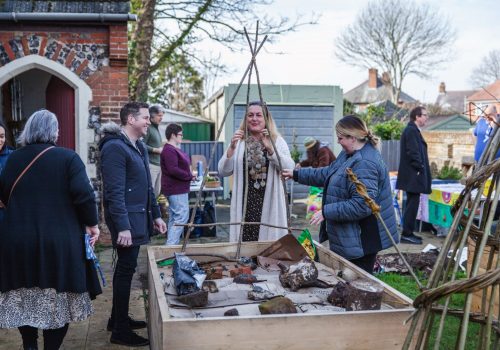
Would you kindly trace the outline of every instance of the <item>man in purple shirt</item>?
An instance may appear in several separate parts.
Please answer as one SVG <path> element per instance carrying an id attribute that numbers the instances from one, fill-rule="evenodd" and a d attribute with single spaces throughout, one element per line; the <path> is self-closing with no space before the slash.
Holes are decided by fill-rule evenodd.
<path id="1" fill-rule="evenodd" d="M 161 170 L 162 174 L 161 183 L 161 193 L 166 196 L 169 203 L 169 218 L 167 227 L 167 238 L 166 245 L 174 245 L 179 244 L 183 230 L 183 226 L 174 226 L 174 224 L 183 224 L 187 223 L 189 214 L 189 203 L 188 198 L 190 183 L 193 178 L 190 166 L 190 160 L 188 155 L 181 151 L 180 147 L 183 137 L 182 127 L 176 124 L 169 124 L 166 129 L 165 135 L 167 140 L 160 157 Z"/>

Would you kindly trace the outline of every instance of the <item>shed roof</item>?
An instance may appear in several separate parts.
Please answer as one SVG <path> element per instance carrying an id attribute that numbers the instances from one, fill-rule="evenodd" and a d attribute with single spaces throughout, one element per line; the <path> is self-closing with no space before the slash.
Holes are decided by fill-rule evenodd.
<path id="1" fill-rule="evenodd" d="M 461 131 L 465 131 L 470 129 L 473 127 L 470 123 L 468 118 L 461 114 L 454 114 L 456 115 L 442 116 L 431 116 L 428 120 L 426 126 L 422 129 L 428 131 L 438 130 Z"/>

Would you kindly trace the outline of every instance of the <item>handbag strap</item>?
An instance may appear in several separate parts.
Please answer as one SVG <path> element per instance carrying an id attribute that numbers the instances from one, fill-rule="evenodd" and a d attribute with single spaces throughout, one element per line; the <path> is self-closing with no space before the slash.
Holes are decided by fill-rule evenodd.
<path id="1" fill-rule="evenodd" d="M 19 175 L 13 184 L 10 191 L 8 199 L 10 202 L 10 198 L 14 189 L 19 181 L 23 176 L 30 168 L 41 156 L 51 149 L 55 147 L 56 146 L 51 146 L 41 151 L 26 167 Z"/>

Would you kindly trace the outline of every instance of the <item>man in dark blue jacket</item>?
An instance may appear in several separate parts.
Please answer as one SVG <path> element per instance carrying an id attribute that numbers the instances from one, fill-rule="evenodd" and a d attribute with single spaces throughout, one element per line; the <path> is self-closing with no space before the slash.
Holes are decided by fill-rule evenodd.
<path id="1" fill-rule="evenodd" d="M 410 111 L 410 120 L 407 126 L 402 133 L 400 145 L 400 161 L 398 175 L 396 184 L 396 188 L 405 191 L 407 196 L 406 205 L 403 216 L 403 229 L 401 239 L 401 243 L 418 244 L 422 244 L 422 238 L 414 234 L 415 222 L 419 206 L 421 193 L 427 194 L 431 194 L 431 183 L 432 179 L 430 169 L 427 149 L 427 145 L 421 134 L 420 129 L 426 124 L 428 117 L 427 110 L 423 107 L 416 107 Z"/>
<path id="2" fill-rule="evenodd" d="M 105 124 L 102 129 L 104 136 L 99 145 L 101 153 L 101 168 L 103 183 L 104 211 L 106 223 L 110 231 L 113 245 L 116 249 L 118 258 L 113 278 L 113 307 L 110 319 L 108 323 L 108 330 L 112 330 L 110 342 L 130 346 L 141 346 L 150 344 L 148 340 L 136 334 L 131 330 L 146 327 L 146 322 L 134 320 L 128 316 L 129 301 L 132 277 L 135 272 L 139 250 L 142 244 L 147 244 L 154 227 L 162 233 L 166 233 L 166 226 L 160 215 L 160 211 L 154 195 L 152 186 L 147 149 L 141 139 L 146 135 L 150 120 L 148 105 L 144 103 L 131 102 L 124 105 L 120 112 L 121 127 L 114 123 Z"/>

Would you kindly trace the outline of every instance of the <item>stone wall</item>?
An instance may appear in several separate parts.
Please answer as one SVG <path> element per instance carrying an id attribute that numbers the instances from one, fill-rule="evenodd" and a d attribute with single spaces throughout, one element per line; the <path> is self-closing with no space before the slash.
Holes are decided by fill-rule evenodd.
<path id="1" fill-rule="evenodd" d="M 470 131 L 423 131 L 422 134 L 427 143 L 430 164 L 435 163 L 438 168 L 441 168 L 445 162 L 449 161 L 450 165 L 460 168 L 464 159 L 473 160 L 475 144 L 475 138 Z"/>

